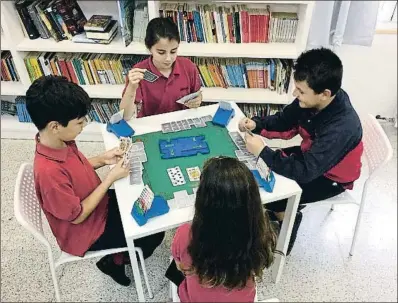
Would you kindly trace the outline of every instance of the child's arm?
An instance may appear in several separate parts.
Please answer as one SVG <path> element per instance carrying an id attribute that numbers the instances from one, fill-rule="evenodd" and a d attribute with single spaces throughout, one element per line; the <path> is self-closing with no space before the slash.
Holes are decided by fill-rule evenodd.
<path id="1" fill-rule="evenodd" d="M 262 117 L 254 117 L 251 119 L 255 122 L 256 126 L 252 133 L 262 134 L 261 135 L 269 139 L 283 139 L 287 140 L 292 138 L 298 134 L 298 129 L 297 127 L 300 114 L 301 111 L 297 99 L 290 104 L 285 107 L 282 111 L 272 115 L 261 118 Z"/>
<path id="2" fill-rule="evenodd" d="M 81 202 L 81 211 L 79 216 L 74 220 L 70 222 L 74 224 L 79 224 L 85 221 L 90 214 L 91 214 L 101 201 L 104 196 L 107 192 L 110 187 L 113 183 L 115 181 L 121 178 L 128 176 L 129 172 L 129 167 L 123 167 L 123 160 L 122 158 L 109 173 L 102 183 L 86 198 Z"/>
<path id="3" fill-rule="evenodd" d="M 105 165 L 111 165 L 115 164 L 121 159 L 123 155 L 123 151 L 119 150 L 117 147 L 110 150 L 109 150 L 102 154 L 88 159 L 89 162 L 95 170 Z"/>

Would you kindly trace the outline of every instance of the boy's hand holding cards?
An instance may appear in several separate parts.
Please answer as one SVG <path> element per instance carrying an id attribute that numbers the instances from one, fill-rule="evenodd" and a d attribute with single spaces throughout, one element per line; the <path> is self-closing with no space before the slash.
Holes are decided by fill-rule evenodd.
<path id="1" fill-rule="evenodd" d="M 181 98 L 176 101 L 176 103 L 178 103 L 184 105 L 188 102 L 198 97 L 201 93 L 200 89 L 199 91 L 198 91 L 194 93 L 192 93 Z"/>

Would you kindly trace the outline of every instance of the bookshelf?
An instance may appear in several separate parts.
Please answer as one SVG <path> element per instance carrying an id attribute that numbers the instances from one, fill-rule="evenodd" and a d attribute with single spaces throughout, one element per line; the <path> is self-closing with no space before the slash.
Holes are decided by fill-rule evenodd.
<path id="1" fill-rule="evenodd" d="M 272 11 L 296 12 L 299 20 L 295 43 L 191 43 L 181 42 L 179 49 L 179 56 L 196 57 L 225 58 L 263 58 L 296 59 L 301 52 L 305 49 L 314 5 L 313 1 L 261 1 L 257 0 L 225 1 L 209 1 L 199 0 L 194 3 L 201 4 L 231 5 L 243 4 L 250 8 L 264 8 L 269 4 Z M 10 50 L 21 81 L 17 82 L 1 82 L 1 95 L 11 96 L 24 95 L 31 82 L 23 60 L 29 51 L 81 53 L 148 54 L 145 45 L 139 42 L 133 42 L 125 48 L 119 29 L 119 35 L 108 45 L 76 43 L 69 41 L 56 42 L 52 39 L 40 39 L 31 40 L 24 35 L 13 1 L 1 1 L 1 24 L 3 31 L 1 38 L 1 50 Z M 204 102 L 217 102 L 222 100 L 245 103 L 287 104 L 292 101 L 292 81 L 290 81 L 289 90 L 287 94 L 280 95 L 276 92 L 263 89 L 227 88 L 218 88 L 206 87 L 202 88 Z M 17 119 L 12 117 L 1 116 L 1 132 L 2 138 L 21 138 L 22 134 L 26 134 L 24 138 L 34 138 L 30 135 L 35 132 L 34 126 L 27 123 L 19 123 Z M 88 19 L 93 14 L 101 14 L 112 15 L 120 24 L 117 0 L 101 1 L 101 6 L 95 1 L 77 1 Z M 120 98 L 124 85 L 101 84 L 101 85 L 82 85 L 91 98 Z M 81 136 L 81 140 L 102 141 L 99 130 L 94 124 L 89 125 Z M 161 3 L 171 3 L 177 1 L 160 1 L 148 0 L 148 11 L 149 19 L 158 17 Z M 189 1 L 178 1 L 178 3 L 184 3 Z"/>

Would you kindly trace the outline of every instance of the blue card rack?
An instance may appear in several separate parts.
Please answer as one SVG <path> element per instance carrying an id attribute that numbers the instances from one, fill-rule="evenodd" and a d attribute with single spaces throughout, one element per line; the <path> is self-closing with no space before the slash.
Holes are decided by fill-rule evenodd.
<path id="1" fill-rule="evenodd" d="M 263 187 L 265 191 L 272 193 L 275 185 L 275 177 L 273 172 L 271 170 L 270 175 L 270 180 L 268 181 L 262 178 L 259 173 L 258 170 L 251 170 L 255 178 L 259 185 L 259 187 Z"/>
<path id="2" fill-rule="evenodd" d="M 107 131 L 112 133 L 116 135 L 118 137 L 116 138 L 125 137 L 129 137 L 133 136 L 135 132 L 130 126 L 124 119 L 123 119 L 118 122 L 113 124 L 109 122 L 107 124 Z"/>
<path id="3" fill-rule="evenodd" d="M 215 124 L 221 126 L 226 127 L 232 118 L 234 117 L 235 113 L 234 109 L 228 110 L 223 109 L 220 107 L 219 107 L 216 112 L 214 116 L 212 121 L 214 125 Z"/>
<path id="4" fill-rule="evenodd" d="M 147 223 L 148 220 L 155 217 L 165 214 L 169 212 L 169 207 L 166 200 L 163 197 L 159 196 L 155 196 L 150 209 L 144 214 L 142 214 L 138 205 L 139 204 L 135 202 L 132 209 L 131 214 L 139 226 L 142 226 Z"/>

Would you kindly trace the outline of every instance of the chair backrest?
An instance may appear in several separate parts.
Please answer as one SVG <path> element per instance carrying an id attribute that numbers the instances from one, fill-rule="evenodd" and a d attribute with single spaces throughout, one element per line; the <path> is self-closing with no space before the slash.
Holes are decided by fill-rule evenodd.
<path id="1" fill-rule="evenodd" d="M 33 166 L 28 163 L 23 163 L 20 167 L 16 181 L 14 195 L 14 213 L 17 220 L 22 226 L 30 232 L 41 242 L 49 248 L 51 247 L 43 232 L 42 219 L 42 213 L 40 205 L 36 195 L 34 181 Z"/>
<path id="2" fill-rule="evenodd" d="M 382 127 L 381 126 L 374 116 L 369 114 L 361 117 L 361 122 L 363 130 L 363 134 L 364 154 L 367 160 L 369 168 L 369 176 L 371 176 L 377 169 L 381 167 L 385 164 L 391 159 L 393 154 L 393 150 L 390 142 Z"/>

